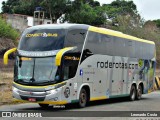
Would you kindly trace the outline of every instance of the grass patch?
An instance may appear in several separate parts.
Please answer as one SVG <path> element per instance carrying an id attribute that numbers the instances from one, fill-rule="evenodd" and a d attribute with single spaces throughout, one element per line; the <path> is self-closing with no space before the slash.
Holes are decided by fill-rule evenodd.
<path id="1" fill-rule="evenodd" d="M 0 37 L 7 38 L 9 38 L 15 41 L 14 42 L 14 44 L 16 40 L 19 36 L 19 33 L 14 29 L 10 26 L 12 25 L 7 24 L 5 20 L 3 20 L 0 16 Z"/>
<path id="2" fill-rule="evenodd" d="M 9 60 L 9 65 L 5 66 L 4 67 L 3 62 L 1 58 L 0 61 L 0 107 L 1 105 L 10 104 L 15 104 L 20 102 L 17 102 L 13 101 L 12 93 L 12 89 L 13 75 L 13 68 L 14 60 Z"/>

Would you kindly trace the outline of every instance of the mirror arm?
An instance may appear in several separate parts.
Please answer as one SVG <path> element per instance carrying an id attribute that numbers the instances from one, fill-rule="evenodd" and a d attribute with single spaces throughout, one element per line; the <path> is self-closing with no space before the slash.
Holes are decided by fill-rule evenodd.
<path id="1" fill-rule="evenodd" d="M 55 61 L 55 63 L 56 66 L 60 66 L 61 65 L 61 61 L 63 54 L 69 51 L 74 49 L 74 47 L 67 47 L 62 49 L 57 53 Z"/>
<path id="2" fill-rule="evenodd" d="M 13 48 L 5 52 L 4 56 L 3 57 L 3 61 L 6 66 L 8 63 L 8 57 L 9 55 L 17 50 L 17 48 Z"/>

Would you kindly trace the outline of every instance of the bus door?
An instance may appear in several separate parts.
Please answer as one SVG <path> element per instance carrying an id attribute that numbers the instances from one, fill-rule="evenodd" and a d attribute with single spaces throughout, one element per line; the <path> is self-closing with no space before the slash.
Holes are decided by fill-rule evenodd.
<path id="1" fill-rule="evenodd" d="M 77 86 L 77 82 L 75 77 L 77 70 L 80 57 L 80 53 L 66 53 L 66 55 L 65 53 L 63 57 L 62 60 L 63 58 L 62 62 L 63 60 L 62 69 L 62 73 L 63 79 L 64 81 L 70 79 L 74 79 L 74 81 L 70 83 L 69 82 L 69 87 L 66 89 L 69 89 L 70 93 L 70 94 L 72 97 L 73 100 L 75 98 L 76 100 L 76 94 L 78 94 L 74 91 L 77 91 L 77 87 L 75 86 Z"/>

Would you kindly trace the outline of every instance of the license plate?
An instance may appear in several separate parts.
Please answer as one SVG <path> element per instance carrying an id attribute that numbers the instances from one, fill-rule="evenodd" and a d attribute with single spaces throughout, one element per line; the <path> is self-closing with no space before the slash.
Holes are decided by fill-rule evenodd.
<path id="1" fill-rule="evenodd" d="M 36 102 L 36 99 L 34 98 L 28 98 L 28 101 L 32 102 Z"/>

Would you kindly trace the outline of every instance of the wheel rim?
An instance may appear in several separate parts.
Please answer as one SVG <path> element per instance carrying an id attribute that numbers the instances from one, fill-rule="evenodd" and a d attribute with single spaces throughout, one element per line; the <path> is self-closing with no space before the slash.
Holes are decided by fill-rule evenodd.
<path id="1" fill-rule="evenodd" d="M 132 94 L 132 96 L 131 97 L 133 101 L 135 97 L 135 93 L 133 89 Z"/>
<path id="2" fill-rule="evenodd" d="M 135 94 L 135 89 L 133 87 L 131 94 L 131 99 L 134 100 L 135 100 L 136 92 Z"/>
<path id="3" fill-rule="evenodd" d="M 80 106 L 83 107 L 86 105 L 87 99 L 86 93 L 83 89 L 80 95 Z"/>
<path id="4" fill-rule="evenodd" d="M 137 92 L 138 96 L 138 99 L 140 99 L 142 95 L 142 91 L 140 87 L 138 90 L 138 94 Z"/>
<path id="5" fill-rule="evenodd" d="M 86 95 L 84 91 L 83 91 L 80 96 L 80 103 L 83 105 L 87 104 L 86 103 Z"/>

